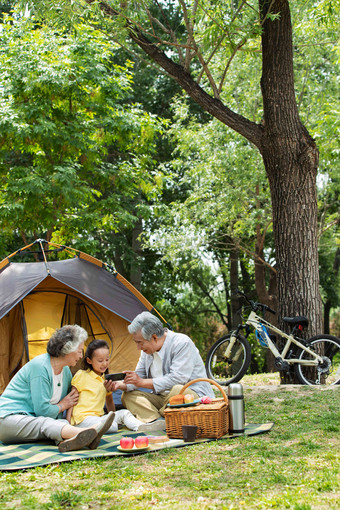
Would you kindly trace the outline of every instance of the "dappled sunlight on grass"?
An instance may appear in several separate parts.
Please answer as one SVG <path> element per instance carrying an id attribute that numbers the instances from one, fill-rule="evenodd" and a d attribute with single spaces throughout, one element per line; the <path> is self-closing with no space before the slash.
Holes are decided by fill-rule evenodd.
<path id="1" fill-rule="evenodd" d="M 240 382 L 242 385 L 251 386 L 275 385 L 280 385 L 280 377 L 279 372 L 272 372 L 274 373 L 259 374 L 245 375 Z"/>

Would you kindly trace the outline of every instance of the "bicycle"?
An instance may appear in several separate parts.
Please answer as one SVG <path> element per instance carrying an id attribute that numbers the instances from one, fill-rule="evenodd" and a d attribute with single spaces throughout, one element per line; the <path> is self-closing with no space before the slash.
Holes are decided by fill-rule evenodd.
<path id="1" fill-rule="evenodd" d="M 217 340 L 209 350 L 206 361 L 207 376 L 221 385 L 227 385 L 240 381 L 247 371 L 251 361 L 251 346 L 247 339 L 253 327 L 258 340 L 263 347 L 268 347 L 274 356 L 276 368 L 280 371 L 289 371 L 293 365 L 297 377 L 301 384 L 308 385 L 335 385 L 340 384 L 340 339 L 331 335 L 318 335 L 306 340 L 300 338 L 296 335 L 308 326 L 308 320 L 305 316 L 286 317 L 282 320 L 293 328 L 291 333 L 287 334 L 264 319 L 265 311 L 273 314 L 277 313 L 267 305 L 252 301 L 243 292 L 239 291 L 237 293 L 245 298 L 251 311 L 246 321 L 238 326 L 235 330 Z M 287 340 L 280 352 L 277 344 L 275 335 Z M 240 334 L 240 330 L 245 330 L 245 336 Z M 263 317 L 259 316 L 262 311 Z"/>

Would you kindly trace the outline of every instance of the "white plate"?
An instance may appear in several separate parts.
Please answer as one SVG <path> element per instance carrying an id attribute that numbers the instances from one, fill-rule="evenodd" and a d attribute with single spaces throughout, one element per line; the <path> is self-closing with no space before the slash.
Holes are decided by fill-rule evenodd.
<path id="1" fill-rule="evenodd" d="M 119 451 L 128 453 L 135 452 L 133 453 L 141 452 L 145 451 L 149 449 L 149 446 L 140 448 L 137 448 L 135 445 L 133 448 L 129 449 L 123 448 L 119 445 L 118 444 L 117 448 Z"/>

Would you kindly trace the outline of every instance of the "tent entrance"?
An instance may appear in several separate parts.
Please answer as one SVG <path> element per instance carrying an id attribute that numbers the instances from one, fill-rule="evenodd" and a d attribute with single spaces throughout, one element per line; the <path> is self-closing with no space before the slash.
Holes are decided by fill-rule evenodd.
<path id="1" fill-rule="evenodd" d="M 109 344 L 111 354 L 113 344 L 112 339 L 98 317 L 88 305 L 78 297 L 66 293 L 56 292 L 41 291 L 31 293 L 23 299 L 23 303 L 27 334 L 28 354 L 30 359 L 45 352 L 48 341 L 55 330 L 67 324 L 78 324 L 86 330 L 89 336 L 86 344 L 90 343 L 93 339 L 103 339 Z"/>

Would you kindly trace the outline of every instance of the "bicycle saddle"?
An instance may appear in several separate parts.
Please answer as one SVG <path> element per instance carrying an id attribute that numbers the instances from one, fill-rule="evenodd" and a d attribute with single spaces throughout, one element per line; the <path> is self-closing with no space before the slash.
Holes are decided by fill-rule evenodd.
<path id="1" fill-rule="evenodd" d="M 301 325 L 303 327 L 308 327 L 309 321 L 305 316 L 298 316 L 294 317 L 284 317 L 283 320 L 285 322 L 292 325 L 293 326 L 297 325 Z"/>

